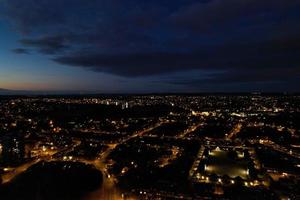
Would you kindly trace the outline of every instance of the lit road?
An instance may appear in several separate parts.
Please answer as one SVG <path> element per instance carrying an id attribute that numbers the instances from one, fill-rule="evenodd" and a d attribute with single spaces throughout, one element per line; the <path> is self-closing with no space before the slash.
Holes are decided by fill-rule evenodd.
<path id="1" fill-rule="evenodd" d="M 130 140 L 134 138 L 143 136 L 146 133 L 162 125 L 163 123 L 161 122 L 149 128 L 145 129 L 130 136 L 124 138 L 120 143 L 116 144 L 112 144 L 108 145 L 108 148 L 104 152 L 100 154 L 98 159 L 91 161 L 81 159 L 80 161 L 88 164 L 92 164 L 99 170 L 103 173 L 103 183 L 101 187 L 97 190 L 89 194 L 84 200 L 116 200 L 123 199 L 122 196 L 122 192 L 114 185 L 117 181 L 115 177 L 114 177 L 108 173 L 108 169 L 107 158 L 110 154 L 118 145 L 123 144 Z"/>
<path id="2" fill-rule="evenodd" d="M 189 133 L 193 132 L 200 127 L 204 125 L 202 122 L 198 124 L 191 127 L 187 129 L 180 135 L 179 135 L 178 139 L 182 139 L 186 137 Z"/>
<path id="3" fill-rule="evenodd" d="M 10 171 L 7 173 L 3 175 L 2 174 L 3 183 L 5 183 L 9 182 L 14 178 L 25 171 L 30 167 L 35 164 L 39 162 L 42 159 L 37 159 L 35 160 L 34 160 L 30 162 L 24 164 L 18 167 L 14 168 Z"/>
<path id="4" fill-rule="evenodd" d="M 240 131 L 241 131 L 242 125 L 243 124 L 239 123 L 236 125 L 235 126 L 227 136 L 228 139 L 232 139 L 232 138 L 237 136 Z"/>
<path id="5" fill-rule="evenodd" d="M 64 148 L 58 151 L 53 151 L 48 153 L 48 156 L 38 158 L 26 163 L 19 166 L 15 168 L 9 168 L 9 171 L 6 173 L 2 175 L 3 183 L 5 183 L 9 182 L 15 178 L 15 177 L 24 172 L 33 165 L 43 160 L 46 161 L 51 161 L 53 160 L 52 156 L 54 156 L 63 152 L 68 152 L 73 150 L 82 142 L 75 140 L 77 141 L 73 141 L 74 143 L 75 144 L 67 148 Z"/>
<path id="6" fill-rule="evenodd" d="M 296 152 L 292 152 L 288 149 L 284 147 L 274 143 L 271 144 L 263 143 L 263 145 L 272 149 L 276 151 L 280 152 L 284 154 L 288 154 L 288 155 L 293 157 L 297 159 L 300 159 L 300 154 Z"/>

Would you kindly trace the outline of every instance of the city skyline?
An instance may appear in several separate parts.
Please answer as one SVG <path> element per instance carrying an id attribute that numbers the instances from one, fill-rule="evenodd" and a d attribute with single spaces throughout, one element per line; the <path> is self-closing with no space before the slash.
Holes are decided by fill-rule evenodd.
<path id="1" fill-rule="evenodd" d="M 241 1 L 235 0 L 203 0 L 147 1 L 95 0 L 87 2 L 82 0 L 39 1 L 31 0 L 2 0 L 0 6 L 0 94 L 7 90 L 14 92 L 59 93 L 169 93 L 216 92 L 299 92 L 300 76 L 300 26 L 299 1 L 268 0 L 264 1 L 254 0 Z"/>

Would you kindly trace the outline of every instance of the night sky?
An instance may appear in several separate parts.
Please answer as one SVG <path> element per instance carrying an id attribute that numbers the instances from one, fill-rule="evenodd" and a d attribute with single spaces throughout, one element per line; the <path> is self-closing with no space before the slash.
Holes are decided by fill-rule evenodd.
<path id="1" fill-rule="evenodd" d="M 267 92 L 292 92 L 299 91 L 300 85 L 300 0 L 0 0 L 0 88 L 19 90 L 88 92 L 110 93 L 187 92 L 252 92 L 256 91 Z"/>

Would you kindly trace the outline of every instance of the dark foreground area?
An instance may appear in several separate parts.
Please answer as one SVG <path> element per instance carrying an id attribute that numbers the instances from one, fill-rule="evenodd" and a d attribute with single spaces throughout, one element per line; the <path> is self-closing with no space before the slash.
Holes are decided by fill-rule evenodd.
<path id="1" fill-rule="evenodd" d="M 102 173 L 94 168 L 93 166 L 75 162 L 57 162 L 41 162 L 32 166 L 24 173 L 20 175 L 11 182 L 0 187 L 0 199 L 7 200 L 72 200 L 79 199 L 87 193 L 92 191 L 101 186 L 102 182 Z"/>

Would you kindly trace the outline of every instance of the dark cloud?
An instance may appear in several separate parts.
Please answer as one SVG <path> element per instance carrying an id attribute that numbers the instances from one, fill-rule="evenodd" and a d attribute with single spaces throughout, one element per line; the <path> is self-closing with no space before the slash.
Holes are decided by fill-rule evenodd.
<path id="1" fill-rule="evenodd" d="M 48 54 L 53 54 L 59 52 L 68 48 L 69 46 L 67 45 L 68 41 L 69 40 L 64 37 L 58 36 L 55 36 L 51 37 L 46 37 L 35 39 L 21 39 L 20 42 L 24 46 L 37 48 L 41 53 Z"/>
<path id="2" fill-rule="evenodd" d="M 181 8 L 178 12 L 174 13 L 170 16 L 170 20 L 179 27 L 199 32 L 205 32 L 207 31 L 211 32 L 220 30 L 224 31 L 224 29 L 231 30 L 247 27 L 255 27 L 262 24 L 267 25 L 269 22 L 273 25 L 278 25 L 286 20 L 292 12 L 298 12 L 300 2 L 297 0 L 283 1 L 285 0 L 266 0 L 262 1 L 258 0 L 212 0 L 204 3 L 202 2 L 195 3 L 185 7 Z"/>
<path id="3" fill-rule="evenodd" d="M 71 3 L 71 1 L 60 1 L 38 0 L 25 0 L 21 1 L 15 0 L 2 0 L 0 7 L 1 15 L 9 19 L 16 26 L 16 30 L 24 34 L 27 34 L 31 32 L 35 32 L 44 29 L 42 30 L 49 29 L 53 27 L 57 27 L 59 24 L 63 24 L 65 21 L 64 8 L 67 2 Z"/>
<path id="4" fill-rule="evenodd" d="M 284 74 L 286 68 L 296 69 L 299 70 L 300 62 L 300 39 L 290 39 L 283 40 L 273 40 L 262 43 L 252 44 L 225 45 L 213 46 L 208 49 L 204 47 L 188 52 L 182 52 L 178 53 L 174 52 L 138 53 L 124 54 L 93 54 L 89 52 L 84 52 L 58 57 L 54 59 L 58 63 L 84 67 L 96 71 L 107 72 L 123 76 L 133 77 L 138 76 L 146 76 L 165 73 L 195 69 L 202 70 L 224 69 L 233 70 L 248 69 L 257 70 L 258 74 L 263 68 L 271 77 L 274 71 L 281 69 Z"/>
<path id="5" fill-rule="evenodd" d="M 192 0 L 175 0 L 171 1 L 163 0 L 144 1 L 136 0 L 123 1 L 119 0 L 92 0 L 88 1 L 78 0 L 62 0 L 58 1 L 42 0 L 25 0 L 21 1 L 13 0 L 3 0 L 2 15 L 9 19 L 17 30 L 28 35 L 19 41 L 25 48 L 33 48 L 44 54 L 53 54 L 52 58 L 55 62 L 71 66 L 128 77 L 158 76 L 162 74 L 169 74 L 193 70 L 220 71 L 225 72 L 208 77 L 207 83 L 245 83 L 266 81 L 271 82 L 285 81 L 289 79 L 298 80 L 300 64 L 300 12 L 300 0 L 204 0 L 200 1 Z M 184 83 L 188 78 L 176 81 Z"/>
<path id="6" fill-rule="evenodd" d="M 28 49 L 20 48 L 15 48 L 17 49 L 12 49 L 12 53 L 13 52 L 17 54 L 30 54 L 30 51 Z"/>
<path id="7" fill-rule="evenodd" d="M 194 91 L 202 91 L 206 92 L 215 91 L 234 91 L 238 92 L 251 91 L 263 91 L 268 92 L 289 91 L 298 92 L 299 90 L 298 86 L 300 79 L 300 69 L 289 68 L 291 69 L 282 69 L 268 70 L 264 69 L 260 70 L 255 69 L 253 70 L 250 69 L 246 70 L 232 70 L 220 72 L 216 72 L 212 73 L 208 76 L 204 77 L 183 77 L 172 79 L 163 80 L 164 82 L 172 85 L 177 85 L 183 87 L 188 88 Z"/>

